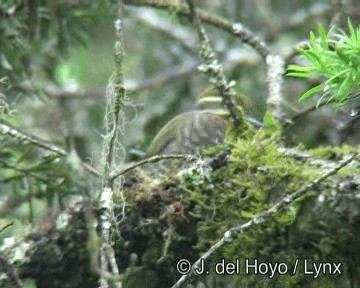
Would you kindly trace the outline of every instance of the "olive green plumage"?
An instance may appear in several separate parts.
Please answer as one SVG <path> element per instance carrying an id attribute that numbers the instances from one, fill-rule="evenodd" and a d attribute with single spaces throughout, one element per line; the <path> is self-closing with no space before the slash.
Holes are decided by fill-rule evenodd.
<path id="1" fill-rule="evenodd" d="M 229 121 L 224 117 L 216 114 L 211 111 L 203 110 L 182 113 L 174 118 L 163 127 L 158 133 L 150 146 L 149 151 L 149 155 L 164 154 L 194 154 L 199 147 L 210 147 L 222 143 L 225 136 L 225 132 Z"/>
<path id="2" fill-rule="evenodd" d="M 217 95 L 214 89 L 206 89 L 199 97 L 194 111 L 186 112 L 176 116 L 165 125 L 158 133 L 151 144 L 148 153 L 149 155 L 166 154 L 194 154 L 198 148 L 214 146 L 223 142 L 225 136 L 225 132 L 228 125 L 229 114 L 222 104 L 222 98 Z"/>
<path id="3" fill-rule="evenodd" d="M 186 112 L 175 117 L 160 130 L 154 139 L 149 148 L 148 154 L 151 156 L 159 154 L 161 155 L 172 154 L 194 154 L 200 147 L 208 147 L 220 144 L 224 141 L 226 129 L 229 123 L 229 112 L 224 108 L 222 99 L 219 95 L 214 87 L 211 87 L 200 94 L 197 98 L 197 102 L 194 111 Z M 241 106 L 251 111 L 251 106 L 245 97 L 238 95 L 234 91 L 231 98 L 236 106 Z M 246 120 L 256 127 L 262 127 L 262 124 L 250 117 Z"/>

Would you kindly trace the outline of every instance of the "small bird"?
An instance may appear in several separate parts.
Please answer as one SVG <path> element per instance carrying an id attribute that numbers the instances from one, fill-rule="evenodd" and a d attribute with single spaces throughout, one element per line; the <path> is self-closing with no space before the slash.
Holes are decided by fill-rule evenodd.
<path id="1" fill-rule="evenodd" d="M 157 134 L 151 144 L 148 151 L 149 156 L 157 155 L 180 154 L 193 154 L 201 147 L 206 148 L 220 144 L 224 141 L 226 129 L 229 123 L 229 113 L 223 106 L 222 101 L 222 97 L 216 95 L 214 88 L 210 88 L 201 93 L 198 99 L 195 110 L 183 113 L 178 115 L 168 122 Z"/>
<path id="2" fill-rule="evenodd" d="M 164 154 L 194 154 L 197 148 L 202 147 L 210 147 L 222 143 L 225 135 L 225 131 L 228 124 L 228 121 L 222 117 L 207 111 L 203 111 L 192 111 L 183 113 L 175 117 L 162 128 L 158 133 L 151 144 L 149 150 L 149 155 Z"/>

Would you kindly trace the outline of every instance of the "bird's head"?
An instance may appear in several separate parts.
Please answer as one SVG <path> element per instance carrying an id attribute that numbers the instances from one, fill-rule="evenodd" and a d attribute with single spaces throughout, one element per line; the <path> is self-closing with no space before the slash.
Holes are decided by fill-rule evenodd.
<path id="1" fill-rule="evenodd" d="M 212 114 L 227 118 L 230 116 L 229 112 L 224 105 L 222 95 L 221 97 L 215 87 L 211 87 L 206 89 L 197 97 L 197 101 L 195 107 L 196 110 L 207 111 Z M 252 107 L 248 100 L 245 96 L 238 94 L 233 91 L 232 90 L 230 95 L 231 99 L 235 105 L 239 105 L 248 111 Z"/>

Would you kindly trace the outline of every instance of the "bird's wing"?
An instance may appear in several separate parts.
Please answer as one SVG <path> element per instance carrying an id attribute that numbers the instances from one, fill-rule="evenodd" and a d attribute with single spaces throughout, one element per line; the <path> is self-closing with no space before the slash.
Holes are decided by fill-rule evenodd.
<path id="1" fill-rule="evenodd" d="M 186 122 L 190 119 L 191 113 L 192 112 L 186 112 L 179 115 L 178 115 L 171 120 L 164 126 L 161 129 L 157 134 L 151 144 L 149 148 L 149 155 L 156 155 L 160 153 L 162 151 L 166 150 L 166 147 L 173 141 L 179 137 L 181 137 L 180 133 L 181 131 L 181 126 L 185 125 Z"/>

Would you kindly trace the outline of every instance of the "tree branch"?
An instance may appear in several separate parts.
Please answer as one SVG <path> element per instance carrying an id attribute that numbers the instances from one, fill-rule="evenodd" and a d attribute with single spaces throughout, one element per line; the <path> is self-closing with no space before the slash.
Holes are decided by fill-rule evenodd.
<path id="1" fill-rule="evenodd" d="M 118 177 L 140 166 L 150 163 L 155 163 L 163 160 L 172 159 L 183 159 L 189 161 L 193 161 L 197 159 L 198 158 L 193 155 L 187 154 L 176 154 L 172 155 L 157 155 L 144 159 L 133 164 L 123 169 L 116 171 L 110 175 L 110 181 L 114 180 Z"/>
<path id="2" fill-rule="evenodd" d="M 0 229 L 0 234 L 2 232 L 13 225 L 14 223 L 15 222 L 11 222 L 7 224 L 3 227 L 1 228 Z"/>
<path id="3" fill-rule="evenodd" d="M 62 147 L 33 135 L 28 134 L 13 126 L 9 123 L 4 120 L 0 119 L 0 133 L 4 134 L 16 139 L 20 142 L 26 142 L 51 152 L 60 156 L 64 157 L 68 156 L 68 152 L 64 149 Z M 86 163 L 81 161 L 83 168 L 93 175 L 97 177 L 101 177 L 101 174 L 94 168 L 90 165 Z"/>
<path id="4" fill-rule="evenodd" d="M 245 43 L 252 47 L 264 58 L 270 53 L 270 48 L 262 41 L 257 38 L 252 32 L 247 29 L 240 23 L 232 23 L 220 17 L 209 14 L 199 9 L 196 9 L 198 16 L 202 22 L 212 25 L 229 33 L 234 36 L 235 36 Z M 125 0 L 124 3 L 129 5 L 146 6 L 155 8 L 160 9 L 165 9 L 169 11 L 175 11 L 179 15 L 189 17 L 190 13 L 188 7 L 185 5 L 181 5 L 173 4 L 169 2 L 149 0 Z"/>
<path id="5" fill-rule="evenodd" d="M 245 232 L 251 228 L 255 226 L 263 223 L 266 221 L 277 212 L 283 208 L 284 208 L 309 191 L 313 190 L 317 186 L 325 180 L 336 173 L 351 162 L 357 157 L 357 153 L 350 156 L 339 162 L 339 164 L 334 167 L 327 172 L 304 187 L 300 189 L 288 196 L 284 197 L 271 208 L 256 215 L 249 221 L 241 225 L 234 227 L 229 230 L 225 232 L 223 238 L 217 242 L 207 251 L 193 264 L 191 269 L 189 273 L 181 277 L 171 288 L 180 288 L 191 277 L 196 274 L 196 269 L 198 268 L 202 261 L 208 259 L 215 252 L 233 239 L 237 235 Z"/>

